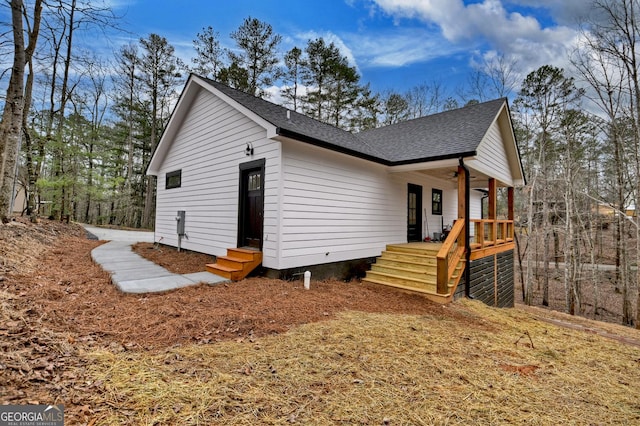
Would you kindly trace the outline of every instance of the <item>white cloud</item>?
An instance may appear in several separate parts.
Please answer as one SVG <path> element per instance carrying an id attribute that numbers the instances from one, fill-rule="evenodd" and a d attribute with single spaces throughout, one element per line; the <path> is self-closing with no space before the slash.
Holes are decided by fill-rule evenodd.
<path id="1" fill-rule="evenodd" d="M 455 46 L 439 34 L 427 29 L 398 27 L 393 31 L 378 32 L 374 34 L 366 33 L 353 34 L 343 37 L 352 46 L 355 54 L 363 64 L 363 66 L 394 67 L 399 67 L 431 60 L 439 57 L 452 55 L 464 49 L 460 46 Z"/>
<path id="2" fill-rule="evenodd" d="M 510 0 L 506 0 L 506 4 L 529 7 L 535 9 L 545 9 L 549 11 L 554 21 L 560 25 L 574 26 L 580 21 L 584 19 L 586 15 L 590 12 L 589 0 Z"/>
<path id="3" fill-rule="evenodd" d="M 372 0 L 380 10 L 400 23 L 404 19 L 416 19 L 430 26 L 435 26 L 440 30 L 442 35 L 451 45 L 468 48 L 483 42 L 486 50 L 497 50 L 508 56 L 518 57 L 522 67 L 532 69 L 545 64 L 552 64 L 565 67 L 567 63 L 559 63 L 576 44 L 578 33 L 576 29 L 568 26 L 558 25 L 543 28 L 540 22 L 533 16 L 526 16 L 517 12 L 507 10 L 502 0 L 487 0 L 466 5 L 460 0 Z M 571 0 L 563 10 L 563 21 L 568 22 L 570 13 L 576 13 L 577 0 Z M 534 4 L 532 0 L 514 0 L 509 3 L 530 6 Z M 556 5 L 550 12 L 561 10 Z M 551 6 L 550 0 L 545 1 Z"/>
<path id="4" fill-rule="evenodd" d="M 309 32 L 299 33 L 295 37 L 301 44 L 300 48 L 304 50 L 309 40 L 314 40 L 322 37 L 327 44 L 334 43 L 342 55 L 346 57 L 350 65 L 359 68 L 353 52 L 342 39 L 341 37 L 329 31 L 321 33 L 314 31 L 307 31 Z"/>
<path id="5" fill-rule="evenodd" d="M 265 89 L 266 95 L 265 99 L 269 100 L 271 102 L 285 107 L 293 110 L 293 106 L 291 101 L 285 98 L 282 94 L 283 90 L 291 87 L 292 86 L 283 85 L 281 86 L 273 85 Z M 299 84 L 297 88 L 297 93 L 299 97 L 305 96 L 308 92 L 308 87 L 304 85 Z M 301 112 L 301 105 L 302 104 L 298 103 L 297 112 Z"/>

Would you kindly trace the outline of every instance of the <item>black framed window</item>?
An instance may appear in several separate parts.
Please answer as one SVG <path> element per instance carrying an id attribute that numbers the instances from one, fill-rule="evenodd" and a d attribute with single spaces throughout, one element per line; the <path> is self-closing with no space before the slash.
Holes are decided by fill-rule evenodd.
<path id="1" fill-rule="evenodd" d="M 436 189 L 432 189 L 432 214 L 435 215 L 442 215 L 442 190 Z"/>
<path id="2" fill-rule="evenodd" d="M 166 189 L 178 188 L 181 187 L 181 170 L 176 170 L 178 171 L 174 171 L 166 173 Z"/>

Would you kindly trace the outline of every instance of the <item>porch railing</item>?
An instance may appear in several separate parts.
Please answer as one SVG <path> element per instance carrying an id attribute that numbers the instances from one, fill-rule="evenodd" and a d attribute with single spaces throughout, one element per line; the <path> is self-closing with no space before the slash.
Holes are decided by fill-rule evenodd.
<path id="1" fill-rule="evenodd" d="M 470 246 L 472 250 L 480 249 L 512 242 L 514 237 L 514 225 L 512 220 L 505 220 L 471 219 L 470 222 L 473 227 L 473 231 L 474 236 Z"/>
<path id="2" fill-rule="evenodd" d="M 448 285 L 457 267 L 460 260 L 464 255 L 465 250 L 464 233 L 464 220 L 455 220 L 455 222 L 453 226 L 437 255 L 437 292 L 440 294 L 448 294 L 449 290 Z M 471 228 L 470 232 L 474 235 L 470 244 L 472 251 L 503 245 L 514 241 L 514 225 L 512 220 L 504 220 L 470 219 Z"/>
<path id="3" fill-rule="evenodd" d="M 460 260 L 464 254 L 465 246 L 463 236 L 464 232 L 464 220 L 455 220 L 455 222 L 437 255 L 437 293 L 445 294 L 449 293 L 448 284 L 455 271 Z"/>

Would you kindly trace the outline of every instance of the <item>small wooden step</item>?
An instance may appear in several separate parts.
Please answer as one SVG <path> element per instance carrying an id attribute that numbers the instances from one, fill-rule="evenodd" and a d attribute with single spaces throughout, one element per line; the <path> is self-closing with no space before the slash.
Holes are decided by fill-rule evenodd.
<path id="1" fill-rule="evenodd" d="M 231 280 L 236 281 L 244 279 L 250 273 L 262 263 L 262 252 L 253 250 L 238 248 L 227 249 L 227 256 L 218 256 L 215 264 L 206 264 L 207 271 Z"/>
<path id="2" fill-rule="evenodd" d="M 411 286 L 386 282 L 385 280 L 380 280 L 373 278 L 366 277 L 362 281 L 363 283 L 367 283 L 392 287 L 411 292 L 415 293 L 419 293 L 425 296 L 429 299 L 437 303 L 445 304 L 450 302 L 451 297 L 451 293 L 445 294 L 439 294 L 433 290 Z"/>
<path id="3" fill-rule="evenodd" d="M 383 266 L 392 267 L 411 269 L 431 269 L 435 270 L 437 267 L 437 261 L 434 259 L 430 259 L 426 261 L 421 261 L 417 263 L 412 259 L 393 259 L 383 255 L 376 259 L 376 264 Z"/>
<path id="4" fill-rule="evenodd" d="M 370 270 L 364 279 L 374 279 L 380 282 L 385 282 L 391 285 L 395 284 L 407 287 L 412 287 L 427 290 L 431 290 L 435 292 L 437 287 L 435 276 L 431 278 L 417 279 L 405 276 L 406 275 L 398 275 Z"/>
<path id="5" fill-rule="evenodd" d="M 221 266 L 224 266 L 229 268 L 238 269 L 242 269 L 244 264 L 248 263 L 253 261 L 253 259 L 244 259 L 235 257 L 227 256 L 221 256 L 216 258 L 216 263 Z"/>
<path id="6" fill-rule="evenodd" d="M 436 256 L 442 245 L 441 243 L 410 243 L 408 244 L 390 244 L 386 246 L 386 250 L 390 252 L 395 252 L 411 254 L 419 254 L 432 256 Z"/>
<path id="7" fill-rule="evenodd" d="M 392 260 L 401 261 L 419 264 L 430 265 L 436 265 L 436 254 L 430 254 L 423 252 L 416 252 L 408 253 L 389 251 L 382 251 L 381 258 Z"/>
<path id="8" fill-rule="evenodd" d="M 407 267 L 400 268 L 402 267 L 389 266 L 382 264 L 376 263 L 371 265 L 371 271 L 410 278 L 418 280 L 431 280 L 435 281 L 437 277 L 437 271 L 435 267 L 418 269 Z"/>
<path id="9" fill-rule="evenodd" d="M 241 248 L 228 248 L 227 251 L 227 256 L 237 258 L 248 260 L 254 260 L 256 255 L 259 254 L 262 258 L 262 254 L 260 251 L 256 250 Z"/>

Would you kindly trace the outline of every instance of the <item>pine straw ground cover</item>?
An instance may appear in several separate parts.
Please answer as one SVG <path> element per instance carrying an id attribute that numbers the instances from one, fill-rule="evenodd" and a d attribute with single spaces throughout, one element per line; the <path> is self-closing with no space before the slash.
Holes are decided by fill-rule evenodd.
<path id="1" fill-rule="evenodd" d="M 226 342 L 213 345 L 188 345 L 155 352 L 116 353 L 103 351 L 86 354 L 94 360 L 90 372 L 105 390 L 95 398 L 100 424 L 320 424 L 542 424 L 637 424 L 640 420 L 640 402 L 636 397 L 640 383 L 640 352 L 637 347 L 626 345 L 592 334 L 561 328 L 536 320 L 524 311 L 492 309 L 477 302 L 461 301 L 451 308 L 473 320 L 472 325 L 446 316 L 386 314 L 347 312 L 330 321 L 304 325 L 279 336 L 259 338 L 251 342 Z"/>
<path id="2" fill-rule="evenodd" d="M 81 228 L 45 221 L 38 225 L 15 223 L 0 228 L 0 404 L 65 403 L 65 425 L 133 424 L 505 424 L 639 424 L 640 408 L 634 397 L 639 386 L 640 334 L 632 329 L 582 320 L 578 331 L 546 322 L 548 311 L 497 310 L 466 301 L 443 307 L 393 290 L 353 283 L 313 282 L 311 291 L 302 290 L 301 283 L 255 278 L 224 286 L 195 286 L 161 294 L 124 295 L 111 286 L 107 274 L 91 261 L 90 250 L 102 243 L 85 239 Z M 167 261 L 175 252 L 141 248 Z M 551 319 L 569 323 L 574 319 L 555 313 Z M 178 259 L 183 266 L 191 263 L 192 255 Z M 616 341 L 595 334 L 603 330 Z"/>

